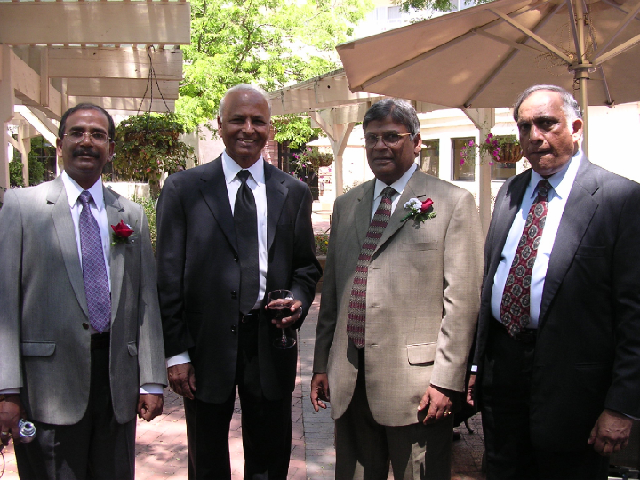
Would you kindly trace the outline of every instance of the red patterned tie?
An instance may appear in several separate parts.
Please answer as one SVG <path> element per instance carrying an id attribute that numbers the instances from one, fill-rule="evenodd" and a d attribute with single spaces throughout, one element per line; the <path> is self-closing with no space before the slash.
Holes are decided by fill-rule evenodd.
<path id="1" fill-rule="evenodd" d="M 356 265 L 356 271 L 351 292 L 348 311 L 347 334 L 357 348 L 363 348 L 364 340 L 366 305 L 366 290 L 368 269 L 383 232 L 388 224 L 391 213 L 392 202 L 391 198 L 397 191 L 389 186 L 382 190 L 382 195 L 379 206 L 372 219 Z"/>
<path id="2" fill-rule="evenodd" d="M 515 336 L 530 323 L 530 289 L 532 278 L 532 268 L 536 258 L 548 210 L 548 193 L 551 187 L 547 180 L 541 180 L 538 184 L 538 195 L 531 207 L 525 223 L 523 233 L 518 243 L 513 261 L 511 265 L 501 300 L 500 311 L 500 321 L 506 328 L 510 336 Z"/>

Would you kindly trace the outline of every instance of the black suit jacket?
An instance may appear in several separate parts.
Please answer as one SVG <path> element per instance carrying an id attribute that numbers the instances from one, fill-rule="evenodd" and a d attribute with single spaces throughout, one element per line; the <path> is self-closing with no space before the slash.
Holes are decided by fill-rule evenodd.
<path id="1" fill-rule="evenodd" d="M 240 272 L 235 228 L 222 167 L 222 161 L 219 157 L 211 163 L 171 175 L 166 181 L 158 202 L 157 217 L 158 236 L 157 241 L 158 288 L 164 331 L 166 356 L 172 356 L 188 350 L 195 369 L 197 386 L 196 397 L 204 402 L 221 403 L 227 399 L 235 387 L 236 361 L 238 345 Z M 321 269 L 315 257 L 315 244 L 311 220 L 312 195 L 305 184 L 265 162 L 264 166 L 268 215 L 268 257 L 267 292 L 276 289 L 289 289 L 302 304 L 301 324 L 314 298 L 316 284 L 321 274 Z M 274 400 L 293 390 L 297 360 L 297 349 L 281 351 L 273 348 L 270 343 L 280 332 L 265 318 L 260 318 L 258 344 L 261 388 L 267 399 Z"/>
<path id="2" fill-rule="evenodd" d="M 542 296 L 538 338 L 535 349 L 531 402 L 531 427 L 534 446 L 548 450 L 564 451 L 584 448 L 597 418 L 605 408 L 640 418 L 640 185 L 596 166 L 583 158 L 564 211 L 550 258 Z M 492 322 L 491 295 L 493 280 L 508 233 L 531 177 L 530 170 L 506 181 L 497 197 L 485 247 L 485 273 L 478 329 L 476 359 L 479 368 L 478 379 L 482 379 L 484 353 Z"/>

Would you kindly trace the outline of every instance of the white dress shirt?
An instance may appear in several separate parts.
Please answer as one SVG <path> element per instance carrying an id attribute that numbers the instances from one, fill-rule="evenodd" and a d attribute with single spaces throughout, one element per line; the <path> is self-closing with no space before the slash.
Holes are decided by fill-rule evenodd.
<path id="1" fill-rule="evenodd" d="M 372 210 L 371 217 L 373 217 L 380 203 L 382 190 L 388 186 L 394 188 L 397 192 L 391 197 L 392 201 L 391 214 L 395 211 L 398 202 L 409 180 L 418 167 L 418 166 L 415 162 L 401 177 L 390 185 L 388 185 L 378 179 L 375 180 L 374 191 L 374 196 L 372 204 Z"/>
<path id="2" fill-rule="evenodd" d="M 265 296 L 266 288 L 268 261 L 267 240 L 267 199 L 263 158 L 261 156 L 252 166 L 247 169 L 251 174 L 246 183 L 251 189 L 255 199 L 257 212 L 260 278 L 260 288 L 259 293 L 253 308 L 259 308 L 261 299 Z M 237 173 L 243 169 L 229 156 L 225 150 L 222 154 L 222 166 L 227 188 L 229 203 L 234 214 L 237 192 L 242 183 L 237 177 Z M 167 368 L 179 364 L 190 363 L 190 357 L 187 350 L 180 354 L 166 358 Z"/>
<path id="3" fill-rule="evenodd" d="M 555 242 L 557 231 L 582 158 L 582 152 L 578 151 L 570 160 L 563 169 L 548 178 L 551 188 L 548 195 L 548 212 L 536 258 L 532 270 L 530 313 L 531 321 L 527 328 L 534 329 L 538 327 L 540 312 L 541 299 L 550 256 Z M 492 291 L 491 305 L 493 317 L 500 320 L 500 304 L 504 288 L 519 240 L 522 235 L 525 222 L 531 206 L 537 195 L 537 184 L 544 178 L 532 170 L 531 180 L 525 191 L 523 200 L 510 229 L 502 251 L 500 261 L 494 279 Z"/>

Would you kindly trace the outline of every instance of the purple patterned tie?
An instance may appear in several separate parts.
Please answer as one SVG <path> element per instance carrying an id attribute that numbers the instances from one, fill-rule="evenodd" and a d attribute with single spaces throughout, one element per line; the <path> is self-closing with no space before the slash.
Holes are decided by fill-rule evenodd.
<path id="1" fill-rule="evenodd" d="M 368 272 L 368 268 L 381 237 L 388 224 L 391 213 L 392 202 L 391 198 L 397 191 L 391 187 L 387 187 L 382 190 L 382 195 L 379 206 L 372 219 L 356 265 L 356 271 L 351 292 L 348 310 L 347 334 L 357 348 L 364 348 L 364 343 L 366 304 L 366 291 Z"/>
<path id="2" fill-rule="evenodd" d="M 514 258 L 510 269 L 501 300 L 500 311 L 500 321 L 506 328 L 510 336 L 515 336 L 530 323 L 530 288 L 532 280 L 532 268 L 536 258 L 548 210 L 548 192 L 552 188 L 547 180 L 541 180 L 538 184 L 538 195 L 531 207 L 525 223 L 522 235 L 517 246 Z"/>
<path id="3" fill-rule="evenodd" d="M 83 206 L 79 219 L 79 227 L 81 246 L 83 274 L 85 293 L 91 326 L 96 330 L 101 333 L 107 330 L 110 324 L 111 310 L 107 272 L 102 248 L 99 225 L 91 212 L 90 203 L 92 199 L 91 193 L 85 190 L 80 194 L 79 199 Z"/>

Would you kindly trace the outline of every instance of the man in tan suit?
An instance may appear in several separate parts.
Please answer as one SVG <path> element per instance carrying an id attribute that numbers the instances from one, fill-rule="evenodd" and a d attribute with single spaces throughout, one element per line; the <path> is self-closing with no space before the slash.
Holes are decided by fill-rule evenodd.
<path id="1" fill-rule="evenodd" d="M 368 162 L 376 178 L 353 189 L 336 200 L 324 279 L 322 300 L 317 328 L 311 400 L 316 410 L 327 407 L 322 400 L 332 402 L 332 416 L 336 422 L 336 479 L 386 478 L 390 461 L 396 479 L 446 479 L 450 477 L 453 400 L 463 391 L 468 354 L 475 329 L 482 274 L 482 235 L 474 199 L 470 193 L 420 171 L 415 161 L 421 147 L 419 120 L 412 106 L 403 100 L 387 99 L 376 104 L 366 113 L 363 124 Z"/>

